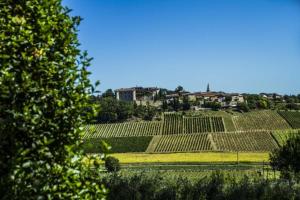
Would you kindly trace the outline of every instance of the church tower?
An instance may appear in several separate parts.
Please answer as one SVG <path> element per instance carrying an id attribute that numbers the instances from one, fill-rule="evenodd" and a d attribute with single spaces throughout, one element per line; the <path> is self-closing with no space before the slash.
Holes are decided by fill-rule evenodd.
<path id="1" fill-rule="evenodd" d="M 208 83 L 207 88 L 207 92 L 210 92 L 210 87 Z"/>

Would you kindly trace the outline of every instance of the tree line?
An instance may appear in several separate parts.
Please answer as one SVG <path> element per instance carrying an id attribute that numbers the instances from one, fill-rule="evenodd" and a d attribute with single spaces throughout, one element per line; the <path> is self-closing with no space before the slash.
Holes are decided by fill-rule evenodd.
<path id="1" fill-rule="evenodd" d="M 160 110 L 157 108 L 149 104 L 145 105 L 138 105 L 135 102 L 121 101 L 118 100 L 112 96 L 98 97 L 93 96 L 92 98 L 92 102 L 100 106 L 100 110 L 95 117 L 91 121 L 91 123 L 111 123 L 124 122 L 130 120 L 146 120 L 150 121 L 154 119 L 155 116 L 159 116 Z"/>

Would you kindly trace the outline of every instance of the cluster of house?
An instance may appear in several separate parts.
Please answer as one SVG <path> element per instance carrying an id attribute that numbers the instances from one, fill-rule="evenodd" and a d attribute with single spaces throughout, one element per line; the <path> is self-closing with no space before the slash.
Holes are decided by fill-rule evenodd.
<path id="1" fill-rule="evenodd" d="M 271 100 L 282 100 L 283 99 L 283 95 L 282 95 L 275 93 L 260 93 L 259 95 L 264 98 Z"/>
<path id="2" fill-rule="evenodd" d="M 238 93 L 232 93 L 218 92 L 214 92 L 209 91 L 205 92 L 201 92 L 189 93 L 185 94 L 191 102 L 195 101 L 199 102 L 199 103 L 200 107 L 205 104 L 205 102 L 216 102 L 220 103 L 221 107 L 226 108 L 231 107 L 235 107 L 239 104 L 237 103 L 242 103 L 245 101 L 243 95 Z M 199 106 L 195 106 L 194 109 L 198 109 L 199 107 Z"/>
<path id="3" fill-rule="evenodd" d="M 198 102 L 198 106 L 193 106 L 193 109 L 199 109 L 207 102 L 218 102 L 223 107 L 237 107 L 238 103 L 242 103 L 245 101 L 243 95 L 238 93 L 234 93 L 214 92 L 210 91 L 208 86 L 207 92 L 195 92 L 193 93 L 185 91 L 170 91 L 164 95 L 164 101 L 170 102 L 178 98 L 180 102 L 185 96 L 191 102 Z M 140 105 L 144 105 L 149 104 L 154 106 L 158 106 L 162 105 L 162 100 L 157 100 L 156 96 L 160 93 L 160 89 L 156 87 L 133 87 L 131 88 L 123 88 L 115 90 L 116 97 L 118 100 L 129 101 L 133 101 Z"/>

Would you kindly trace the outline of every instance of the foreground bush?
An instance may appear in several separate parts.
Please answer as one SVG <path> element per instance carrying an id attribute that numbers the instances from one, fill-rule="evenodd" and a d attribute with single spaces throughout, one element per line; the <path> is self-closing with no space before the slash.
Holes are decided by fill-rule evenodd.
<path id="1" fill-rule="evenodd" d="M 158 174 L 153 175 L 137 174 L 130 177 L 123 177 L 116 174 L 106 177 L 103 181 L 107 186 L 110 191 L 108 199 L 120 200 L 127 199 L 154 199 L 158 200 L 175 199 L 185 200 L 200 199 L 229 200 L 227 199 L 238 200 L 244 200 L 267 199 L 273 200 L 296 199 L 300 199 L 300 186 L 295 184 L 291 184 L 283 180 L 270 181 L 262 179 L 251 179 L 246 176 L 240 181 L 233 177 L 227 177 L 220 173 L 215 173 L 210 176 L 200 179 L 196 182 L 192 182 L 188 179 L 184 178 L 172 178 L 168 179 Z"/>
<path id="2" fill-rule="evenodd" d="M 108 172 L 118 172 L 120 169 L 120 164 L 118 159 L 111 156 L 110 156 L 106 158 L 105 161 L 105 167 Z"/>
<path id="3" fill-rule="evenodd" d="M 61 0 L 0 0 L 0 85 L 0 179 L 0 199 L 102 199 L 107 191 L 95 180 L 100 176 L 97 170 L 91 172 L 81 161 L 83 156 L 79 153 L 80 141 L 84 126 L 87 121 L 94 117 L 97 109 L 95 105 L 90 103 L 90 97 L 94 89 L 89 80 L 87 68 L 90 64 L 90 59 L 87 54 L 80 51 L 77 36 L 77 27 L 81 21 L 80 17 L 73 17 L 69 15 L 70 10 L 61 5 Z"/>
<path id="4" fill-rule="evenodd" d="M 281 174 L 286 178 L 295 178 L 299 179 L 300 171 L 300 136 L 299 132 L 295 134 L 291 134 L 289 138 L 287 140 L 279 149 L 275 149 L 270 155 L 270 163 L 273 168 L 273 169 L 281 171 Z"/>

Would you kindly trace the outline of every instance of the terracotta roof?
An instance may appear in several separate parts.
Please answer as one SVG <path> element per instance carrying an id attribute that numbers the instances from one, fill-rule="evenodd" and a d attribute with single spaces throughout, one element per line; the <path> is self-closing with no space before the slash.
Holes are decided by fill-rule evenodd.
<path id="1" fill-rule="evenodd" d="M 194 93 L 191 93 L 191 95 L 199 96 L 204 97 L 208 97 L 221 96 L 225 96 L 225 93 L 215 92 L 198 92 Z"/>
<path id="2" fill-rule="evenodd" d="M 133 91 L 136 89 L 134 88 L 122 88 L 114 90 L 117 92 L 128 91 Z"/>
<path id="3" fill-rule="evenodd" d="M 118 92 L 122 91 L 120 92 L 125 91 L 123 92 L 128 91 L 155 91 L 159 89 L 156 87 L 145 87 L 147 88 L 139 87 L 133 87 L 131 88 L 122 88 L 114 90 L 117 92 L 120 91 Z"/>
<path id="4" fill-rule="evenodd" d="M 239 96 L 241 94 L 237 93 L 229 93 L 226 95 L 231 96 Z"/>

